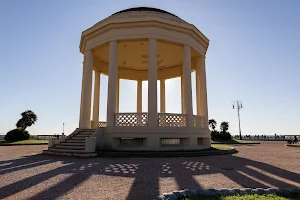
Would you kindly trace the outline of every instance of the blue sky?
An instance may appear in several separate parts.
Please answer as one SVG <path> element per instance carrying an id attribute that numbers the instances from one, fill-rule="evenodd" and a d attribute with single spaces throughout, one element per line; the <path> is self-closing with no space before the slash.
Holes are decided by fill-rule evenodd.
<path id="1" fill-rule="evenodd" d="M 38 122 L 33 126 L 29 128 L 30 134 L 53 134 L 62 132 L 62 123 L 65 123 L 65 134 L 71 133 L 78 125 L 81 85 L 82 65 L 83 57 L 79 50 L 81 32 L 115 12 L 131 7 L 142 6 L 154 7 L 166 10 L 193 24 L 210 39 L 210 45 L 206 56 L 209 117 L 217 120 L 218 124 L 222 121 L 228 121 L 230 125 L 230 131 L 233 135 L 238 133 L 238 123 L 236 110 L 232 110 L 231 102 L 238 99 L 243 101 L 244 107 L 241 111 L 242 133 L 247 134 L 299 134 L 298 123 L 300 119 L 299 107 L 300 97 L 300 11 L 300 2 L 296 0 L 253 0 L 249 1 L 231 0 L 225 1 L 221 0 L 205 1 L 196 0 L 134 1 L 109 1 L 89 0 L 83 1 L 75 0 L 29 1 L 3 0 L 0 5 L 0 133 L 5 133 L 14 127 L 22 112 L 28 109 L 33 110 L 38 116 Z M 136 107 L 136 83 L 121 80 L 120 112 L 134 112 Z M 167 112 L 180 113 L 179 79 L 167 80 L 166 86 Z M 105 120 L 106 110 L 107 77 L 101 77 L 100 119 Z M 144 83 L 143 109 L 147 109 L 147 85 Z"/>

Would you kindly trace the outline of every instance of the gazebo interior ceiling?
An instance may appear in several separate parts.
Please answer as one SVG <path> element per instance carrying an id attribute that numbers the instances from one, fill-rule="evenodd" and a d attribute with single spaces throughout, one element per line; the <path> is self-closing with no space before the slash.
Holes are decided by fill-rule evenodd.
<path id="1" fill-rule="evenodd" d="M 133 41 L 120 41 L 118 44 L 118 67 L 121 68 L 137 70 L 143 70 L 147 71 L 148 67 L 148 40 L 135 40 Z M 157 41 L 157 65 L 158 69 L 163 69 L 181 66 L 183 61 L 183 46 L 178 44 L 162 41 Z M 95 55 L 103 62 L 107 64 L 109 63 L 109 43 L 101 46 L 95 49 Z M 191 58 L 197 56 L 197 52 L 191 48 Z"/>

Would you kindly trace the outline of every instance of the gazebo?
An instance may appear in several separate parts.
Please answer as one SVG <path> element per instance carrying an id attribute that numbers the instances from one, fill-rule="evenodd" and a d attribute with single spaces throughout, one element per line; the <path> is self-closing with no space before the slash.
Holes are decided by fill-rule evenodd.
<path id="1" fill-rule="evenodd" d="M 157 151 L 192 150 L 210 148 L 210 132 L 208 128 L 207 92 L 206 81 L 205 56 L 209 41 L 195 26 L 168 12 L 159 9 L 144 7 L 139 7 L 120 11 L 99 22 L 82 33 L 80 44 L 80 51 L 84 56 L 81 97 L 79 127 L 68 137 L 54 140 L 50 142 L 48 152 L 83 153 L 89 153 L 102 150 L 138 151 L 142 150 Z M 119 79 L 137 81 L 137 102 L 136 113 L 119 113 Z M 181 95 L 182 113 L 166 113 L 165 92 L 165 80 L 181 77 Z M 99 122 L 100 73 L 108 76 L 107 110 L 106 122 Z M 192 97 L 192 87 L 191 74 L 196 71 L 196 108 L 193 108 Z M 142 112 L 142 92 L 148 92 L 148 112 Z M 160 84 L 160 112 L 158 112 L 157 97 L 158 99 L 157 89 L 158 79 Z M 142 81 L 148 81 L 148 91 L 142 91 Z M 193 109 L 197 109 L 197 115 L 193 115 Z M 92 88 L 92 82 L 94 72 L 94 88 Z M 91 104 L 93 98 L 93 107 Z M 92 98 L 92 90 L 94 90 Z"/>

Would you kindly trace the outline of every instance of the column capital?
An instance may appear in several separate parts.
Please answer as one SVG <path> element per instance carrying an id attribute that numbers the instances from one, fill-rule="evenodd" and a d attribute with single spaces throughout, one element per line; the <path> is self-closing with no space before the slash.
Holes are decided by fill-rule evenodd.
<path id="1" fill-rule="evenodd" d="M 202 58 L 206 59 L 206 55 L 199 54 L 201 55 L 197 58 L 200 59 L 204 59 Z"/>
<path id="2" fill-rule="evenodd" d="M 153 40 L 157 41 L 157 38 L 151 37 L 149 37 L 148 40 Z"/>
<path id="3" fill-rule="evenodd" d="M 110 40 L 109 42 L 111 43 L 112 42 L 118 43 L 118 40 Z"/>

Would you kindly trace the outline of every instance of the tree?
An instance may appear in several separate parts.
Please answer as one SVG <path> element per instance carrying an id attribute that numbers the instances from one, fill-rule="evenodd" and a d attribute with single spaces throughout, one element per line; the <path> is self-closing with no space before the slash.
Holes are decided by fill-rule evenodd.
<path id="1" fill-rule="evenodd" d="M 18 129 L 20 129 L 24 130 L 28 127 L 29 127 L 34 124 L 37 120 L 37 116 L 36 115 L 33 111 L 29 110 L 26 111 L 22 113 L 21 114 L 22 118 L 19 120 L 18 121 L 16 125 Z"/>
<path id="2" fill-rule="evenodd" d="M 215 131 L 217 124 L 216 120 L 214 119 L 210 119 L 209 122 L 209 126 L 215 133 Z"/>
<path id="3" fill-rule="evenodd" d="M 220 129 L 222 133 L 226 133 L 228 131 L 229 127 L 229 123 L 224 121 L 224 123 L 223 121 L 220 125 Z"/>
<path id="4" fill-rule="evenodd" d="M 14 129 L 10 131 L 5 135 L 4 139 L 7 141 L 13 142 L 17 141 L 28 140 L 30 137 L 29 133 L 28 132 L 28 131 L 21 129 Z"/>
<path id="5" fill-rule="evenodd" d="M 37 117 L 35 113 L 33 111 L 29 110 L 26 111 L 22 113 L 21 114 L 22 118 L 17 121 L 16 126 L 17 128 L 10 131 L 6 134 L 4 139 L 8 141 L 13 141 L 28 140 L 30 137 L 29 132 L 25 130 L 26 128 L 31 126 L 37 121 Z"/>

